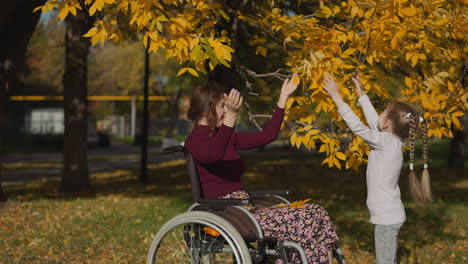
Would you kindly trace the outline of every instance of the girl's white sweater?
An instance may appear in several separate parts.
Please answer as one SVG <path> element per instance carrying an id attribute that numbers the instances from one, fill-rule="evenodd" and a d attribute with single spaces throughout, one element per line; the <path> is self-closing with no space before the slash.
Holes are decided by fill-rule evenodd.
<path id="1" fill-rule="evenodd" d="M 340 106 L 338 111 L 349 127 L 354 133 L 362 138 L 370 145 L 371 149 L 368 157 L 367 174 L 367 204 L 370 214 L 370 222 L 374 224 L 385 225 L 399 224 L 405 222 L 405 212 L 404 207 L 400 198 L 400 191 L 398 183 L 403 160 L 402 148 L 404 144 L 398 136 L 388 132 L 379 131 L 377 127 L 378 120 L 378 116 L 368 97 L 365 95 L 360 97 L 359 102 L 362 108 L 368 124 L 370 128 L 363 124 L 360 120 L 346 103 Z"/>

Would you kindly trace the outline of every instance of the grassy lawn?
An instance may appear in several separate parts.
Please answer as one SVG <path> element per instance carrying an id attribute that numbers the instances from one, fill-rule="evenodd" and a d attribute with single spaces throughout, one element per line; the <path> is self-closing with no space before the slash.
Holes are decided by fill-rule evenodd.
<path id="1" fill-rule="evenodd" d="M 147 251 L 154 235 L 164 223 L 174 216 L 183 212 L 190 204 L 190 186 L 184 161 L 173 161 L 151 166 L 151 181 L 147 186 L 136 182 L 137 170 L 118 170 L 92 174 L 92 190 L 77 196 L 68 196 L 58 192 L 58 181 L 45 181 L 6 187 L 6 192 L 10 200 L 0 207 L 0 263 L 141 263 L 145 263 Z M 373 226 L 369 223 L 366 205 L 365 168 L 358 171 L 341 171 L 320 166 L 321 161 L 317 156 L 300 153 L 270 152 L 254 152 L 246 154 L 247 171 L 244 176 L 244 183 L 251 189 L 289 189 L 292 193 L 290 200 L 309 198 L 325 207 L 334 221 L 348 263 L 374 263 Z M 401 263 L 409 264 L 438 263 L 468 263 L 467 219 L 468 173 L 462 169 L 446 169 L 441 166 L 432 166 L 430 171 L 433 182 L 434 201 L 424 207 L 416 205 L 410 201 L 406 183 L 406 171 L 403 171 L 400 184 L 408 218 L 400 235 L 399 252 Z M 432 156 L 434 165 L 443 164 L 441 160 L 446 158 L 443 153 Z"/>

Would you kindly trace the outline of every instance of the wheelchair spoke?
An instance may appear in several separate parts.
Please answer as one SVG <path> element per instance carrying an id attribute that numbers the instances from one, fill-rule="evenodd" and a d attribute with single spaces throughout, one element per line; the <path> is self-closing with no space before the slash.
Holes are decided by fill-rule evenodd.
<path id="1" fill-rule="evenodd" d="M 248 256 L 248 249 L 241 252 L 239 248 L 245 243 L 240 236 L 235 237 L 236 233 L 235 229 L 226 222 L 223 221 L 215 216 L 211 216 L 201 212 L 191 212 L 184 214 L 190 217 L 194 216 L 199 217 L 207 215 L 208 221 L 195 219 L 195 220 L 186 219 L 182 216 L 174 219 L 173 225 L 169 223 L 163 226 L 156 236 L 149 252 L 148 259 L 148 264 L 176 264 L 180 263 L 201 264 L 242 263 L 246 258 L 239 255 Z"/>
<path id="2" fill-rule="evenodd" d="M 190 263 L 194 263 L 189 259 L 191 258 L 187 255 L 185 250 L 181 244 L 179 240 L 174 233 L 172 233 L 174 237 L 179 245 L 179 246 L 184 253 L 184 254 Z"/>
<path id="3" fill-rule="evenodd" d="M 174 249 L 164 245 L 161 245 L 159 246 L 167 249 L 173 252 L 178 256 L 181 256 L 180 252 Z"/>

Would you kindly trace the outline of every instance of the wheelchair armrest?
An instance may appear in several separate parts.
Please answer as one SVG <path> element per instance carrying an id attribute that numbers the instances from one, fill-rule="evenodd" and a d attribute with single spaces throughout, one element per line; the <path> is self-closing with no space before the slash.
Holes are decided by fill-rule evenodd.
<path id="1" fill-rule="evenodd" d="M 278 195 L 290 195 L 289 190 L 256 190 L 252 191 L 248 191 L 248 193 L 252 196 L 261 196 Z"/>
<path id="2" fill-rule="evenodd" d="M 246 205 L 250 204 L 250 201 L 246 199 L 219 199 L 213 198 L 211 199 L 201 199 L 197 201 L 200 205 Z"/>
<path id="3" fill-rule="evenodd" d="M 184 152 L 185 149 L 184 146 L 180 145 L 175 145 L 177 146 L 173 146 L 167 147 L 163 149 L 162 148 L 161 154 L 169 154 L 179 152 Z"/>

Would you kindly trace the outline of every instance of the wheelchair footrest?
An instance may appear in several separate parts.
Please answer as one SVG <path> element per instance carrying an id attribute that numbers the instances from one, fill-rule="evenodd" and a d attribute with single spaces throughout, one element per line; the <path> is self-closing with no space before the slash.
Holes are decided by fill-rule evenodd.
<path id="1" fill-rule="evenodd" d="M 337 260 L 339 264 L 345 264 L 345 258 L 340 248 L 338 243 L 337 242 L 334 246 L 333 251 L 332 249 L 333 257 Z"/>
<path id="2" fill-rule="evenodd" d="M 288 241 L 284 241 L 279 243 L 278 250 L 278 258 L 282 260 L 284 264 L 298 264 L 292 260 L 289 259 L 288 254 L 289 256 L 287 249 L 288 248 L 294 249 L 296 251 L 301 262 L 299 263 L 308 263 L 305 253 L 301 246 L 296 243 Z"/>
<path id="3" fill-rule="evenodd" d="M 263 242 L 266 246 L 266 248 L 275 248 L 278 242 L 278 239 L 274 237 L 264 237 L 263 240 Z"/>

